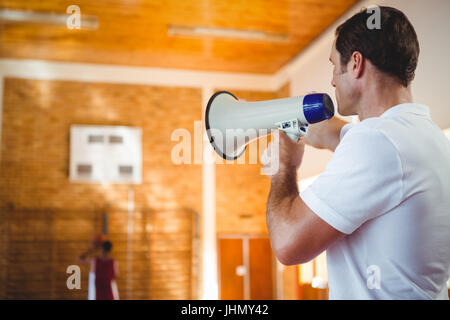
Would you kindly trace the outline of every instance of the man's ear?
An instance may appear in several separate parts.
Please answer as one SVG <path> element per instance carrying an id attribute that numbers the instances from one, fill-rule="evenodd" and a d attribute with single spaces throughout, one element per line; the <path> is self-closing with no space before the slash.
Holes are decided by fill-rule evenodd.
<path id="1" fill-rule="evenodd" d="M 351 71 L 355 79 L 357 79 L 361 77 L 363 73 L 365 66 L 365 59 L 360 52 L 356 51 L 354 51 L 350 59 L 350 65 Z"/>

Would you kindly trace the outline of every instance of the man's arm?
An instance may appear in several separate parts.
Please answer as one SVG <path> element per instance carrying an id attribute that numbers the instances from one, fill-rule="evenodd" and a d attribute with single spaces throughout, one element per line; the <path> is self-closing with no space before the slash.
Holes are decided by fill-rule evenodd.
<path id="1" fill-rule="evenodd" d="M 296 171 L 280 173 L 272 179 L 270 192 L 267 205 L 266 218 L 273 250 L 280 262 L 286 265 L 293 265 L 308 262 L 330 246 L 334 242 L 346 235 L 340 232 L 321 219 L 303 202 L 298 193 L 296 181 Z"/>
<path id="2" fill-rule="evenodd" d="M 302 139 L 305 143 L 319 149 L 327 149 L 334 152 L 340 141 L 340 134 L 342 127 L 349 123 L 336 117 L 331 118 L 331 119 L 314 124 L 309 125 L 308 130 L 308 134 Z"/>
<path id="3" fill-rule="evenodd" d="M 299 195 L 297 184 L 297 170 L 300 165 L 301 159 L 303 155 L 303 150 L 300 143 L 294 144 L 284 133 L 280 133 L 280 161 L 291 159 L 299 159 L 297 163 L 280 163 L 279 171 L 272 177 L 271 188 L 268 199 L 266 213 L 266 220 L 269 232 L 272 247 L 277 258 L 285 265 L 291 265 L 304 263 L 312 259 L 326 249 L 334 242 L 346 235 L 340 232 L 318 217 L 302 200 Z M 295 157 L 288 157 L 281 155 L 284 153 L 291 153 Z"/>

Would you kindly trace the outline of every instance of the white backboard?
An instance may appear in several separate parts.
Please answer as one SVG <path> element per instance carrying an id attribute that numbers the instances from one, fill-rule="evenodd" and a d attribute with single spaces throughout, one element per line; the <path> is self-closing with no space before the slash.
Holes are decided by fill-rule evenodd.
<path id="1" fill-rule="evenodd" d="M 125 183 L 140 184 L 142 180 L 142 130 L 139 128 L 120 126 L 101 126 L 79 125 L 72 125 L 70 129 L 70 181 L 75 182 L 106 183 Z"/>

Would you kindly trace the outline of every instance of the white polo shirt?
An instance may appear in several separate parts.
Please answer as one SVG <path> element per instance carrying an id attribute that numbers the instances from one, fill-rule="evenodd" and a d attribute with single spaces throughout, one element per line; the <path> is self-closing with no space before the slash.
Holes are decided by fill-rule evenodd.
<path id="1" fill-rule="evenodd" d="M 341 131 L 341 141 L 326 169 L 300 196 L 310 209 L 331 226 L 348 235 L 327 249 L 327 257 L 330 299 L 448 299 L 447 282 L 450 270 L 450 143 L 440 128 L 431 121 L 428 106 L 416 104 L 402 104 L 389 109 L 379 117 L 368 118 L 359 123 L 344 126 Z"/>

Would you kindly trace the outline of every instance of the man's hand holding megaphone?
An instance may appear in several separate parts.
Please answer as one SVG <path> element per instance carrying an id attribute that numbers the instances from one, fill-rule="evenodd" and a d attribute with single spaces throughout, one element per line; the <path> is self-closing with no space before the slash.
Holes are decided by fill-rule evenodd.
<path id="1" fill-rule="evenodd" d="M 275 135 L 279 135 L 269 145 L 261 157 L 261 164 L 262 164 L 264 173 L 271 178 L 280 173 L 285 173 L 296 172 L 300 166 L 303 159 L 305 144 L 302 138 L 297 142 L 292 141 L 285 132 L 280 130 L 275 133 Z M 278 160 L 278 170 L 272 170 L 274 167 L 273 162 Z"/>

